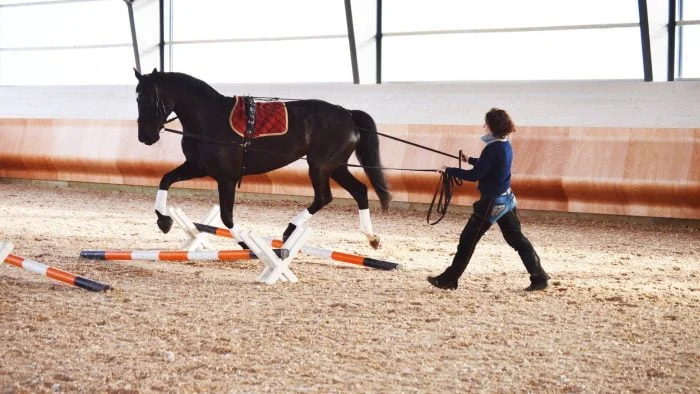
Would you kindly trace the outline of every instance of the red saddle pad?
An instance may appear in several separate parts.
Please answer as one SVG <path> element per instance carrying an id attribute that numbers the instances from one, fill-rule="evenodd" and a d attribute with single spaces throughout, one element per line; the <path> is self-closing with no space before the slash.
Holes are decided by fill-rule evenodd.
<path id="1" fill-rule="evenodd" d="M 286 134 L 288 130 L 288 116 L 286 106 L 284 102 L 261 102 L 255 104 L 255 120 L 253 133 L 246 137 L 253 138 L 269 136 L 277 136 Z M 243 98 L 236 96 L 234 105 L 230 115 L 229 123 L 233 131 L 241 137 L 245 136 L 246 127 L 248 116 L 245 110 L 245 104 Z"/>

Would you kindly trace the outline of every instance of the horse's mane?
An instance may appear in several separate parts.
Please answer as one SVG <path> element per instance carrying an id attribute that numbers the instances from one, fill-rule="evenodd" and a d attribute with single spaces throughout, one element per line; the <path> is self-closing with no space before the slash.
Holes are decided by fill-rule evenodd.
<path id="1" fill-rule="evenodd" d="M 220 98 L 224 96 L 207 83 L 199 79 L 184 73 L 176 72 L 161 72 L 152 75 L 155 77 L 153 81 L 157 83 L 163 81 L 185 89 L 191 90 L 200 94 L 214 98 Z"/>

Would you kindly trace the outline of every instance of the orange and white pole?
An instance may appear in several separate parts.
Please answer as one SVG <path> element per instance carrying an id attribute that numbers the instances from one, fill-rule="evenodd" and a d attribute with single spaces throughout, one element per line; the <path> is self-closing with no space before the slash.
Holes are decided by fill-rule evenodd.
<path id="1" fill-rule="evenodd" d="M 331 259 L 336 261 L 385 270 L 393 270 L 402 268 L 401 264 L 346 253 L 304 245 L 300 250 L 302 253 L 322 258 Z M 222 237 L 233 238 L 229 230 L 199 223 L 193 223 L 199 231 Z M 281 247 L 283 241 L 271 239 L 269 241 L 273 247 Z"/>
<path id="2" fill-rule="evenodd" d="M 255 259 L 259 258 L 251 250 L 209 250 L 205 251 L 169 250 L 144 250 L 122 251 L 81 251 L 79 256 L 86 259 L 99 260 L 120 260 L 124 261 L 129 260 L 164 261 L 222 261 L 245 260 Z M 288 249 L 273 249 L 274 253 L 279 257 L 285 259 L 288 255 Z"/>
<path id="3" fill-rule="evenodd" d="M 13 247 L 11 243 L 0 243 L 0 259 L 6 263 L 13 266 L 69 284 L 78 287 L 91 291 L 104 291 L 110 289 L 110 286 L 90 280 L 56 268 L 28 259 L 10 253 Z"/>

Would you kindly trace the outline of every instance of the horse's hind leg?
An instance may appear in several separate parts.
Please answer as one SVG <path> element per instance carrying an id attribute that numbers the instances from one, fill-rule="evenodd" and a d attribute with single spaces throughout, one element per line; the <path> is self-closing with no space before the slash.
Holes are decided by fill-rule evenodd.
<path id="1" fill-rule="evenodd" d="M 331 174 L 331 178 L 350 193 L 357 203 L 359 211 L 360 225 L 360 230 L 367 238 L 373 248 L 378 249 L 380 242 L 380 238 L 374 233 L 369 211 L 368 194 L 368 188 L 351 174 L 347 167 L 343 166 L 338 168 Z"/>
<path id="2" fill-rule="evenodd" d="M 155 209 L 158 218 L 157 223 L 163 233 L 168 233 L 172 226 L 173 220 L 167 213 L 167 196 L 169 187 L 174 183 L 181 181 L 202 177 L 206 175 L 201 168 L 190 161 L 185 161 L 184 163 L 164 175 L 160 182 L 159 189 L 156 196 Z"/>
<path id="3" fill-rule="evenodd" d="M 309 173 L 314 191 L 314 198 L 312 204 L 306 209 L 294 217 L 289 223 L 287 228 L 283 234 L 283 241 L 286 241 L 289 236 L 300 226 L 313 216 L 317 212 L 332 201 L 332 195 L 330 190 L 329 175 L 329 169 L 327 168 L 310 165 Z"/>

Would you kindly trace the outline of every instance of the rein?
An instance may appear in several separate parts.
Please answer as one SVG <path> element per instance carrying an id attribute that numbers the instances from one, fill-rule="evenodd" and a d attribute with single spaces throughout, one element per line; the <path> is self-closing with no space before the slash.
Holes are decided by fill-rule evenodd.
<path id="1" fill-rule="evenodd" d="M 173 133 L 206 141 L 224 145 L 234 144 L 238 144 L 248 148 L 250 140 L 244 139 L 244 143 L 240 143 L 233 141 L 224 141 L 196 134 L 186 133 L 186 132 L 165 127 L 165 125 L 177 119 L 177 116 L 167 119 L 166 109 L 160 98 L 158 87 L 156 86 L 155 96 L 156 114 L 157 119 L 164 119 L 160 125 L 160 129 Z M 406 140 L 383 133 L 355 125 L 352 125 L 358 129 L 367 132 L 372 132 L 383 137 L 398 141 L 415 147 L 456 159 L 460 162 L 460 168 L 462 161 L 466 161 L 466 157 L 460 151 L 459 156 L 457 156 Z M 251 96 L 251 101 L 257 100 L 264 101 L 299 101 L 299 99 Z M 374 167 L 383 169 L 392 170 L 423 171 L 435 171 L 424 169 L 404 169 L 396 168 Z M 364 166 L 347 164 L 348 167 L 362 167 Z M 250 120 L 248 126 L 251 127 Z M 251 108 L 254 113 L 254 109 Z"/>
<path id="2" fill-rule="evenodd" d="M 354 126 L 361 130 L 368 132 L 372 132 L 383 137 L 398 141 L 403 143 L 439 154 L 459 160 L 467 161 L 465 157 L 460 153 L 460 157 L 453 155 L 422 145 L 409 141 L 396 137 L 377 131 L 374 131 L 355 125 Z M 263 101 L 300 101 L 301 99 L 284 98 L 274 97 L 257 97 L 252 97 L 252 99 Z"/>
<path id="3" fill-rule="evenodd" d="M 197 134 L 188 133 L 183 131 L 173 129 L 165 127 L 160 128 L 165 131 L 184 136 L 202 140 L 215 143 L 222 145 L 243 145 L 243 143 L 234 141 L 223 141 L 209 137 L 204 136 Z M 168 123 L 172 121 L 178 119 L 175 117 L 164 123 Z"/>
<path id="4" fill-rule="evenodd" d="M 222 145 L 236 145 L 245 146 L 246 150 L 256 151 L 281 157 L 288 157 L 290 156 L 275 152 L 269 151 L 263 149 L 255 148 L 251 146 L 252 141 L 248 139 L 247 143 L 234 141 L 224 141 L 217 139 L 196 134 L 189 133 L 179 130 L 172 129 L 164 126 L 167 124 L 179 118 L 176 116 L 163 122 L 162 130 L 176 134 Z M 365 166 L 356 164 L 344 163 L 328 163 L 353 168 L 363 168 L 400 171 L 423 172 L 435 172 L 435 169 L 415 168 L 378 167 L 376 166 Z M 398 140 L 421 148 L 422 146 L 377 132 L 377 134 L 390 138 L 394 138 Z M 437 151 L 431 148 L 425 147 L 425 149 L 440 153 L 453 158 L 458 158 L 458 156 L 451 155 L 443 152 Z M 307 157 L 301 157 L 301 159 L 311 162 Z M 460 154 L 465 161 L 467 160 L 460 151 Z M 356 126 L 360 129 L 367 131 L 370 130 Z"/>
<path id="5" fill-rule="evenodd" d="M 428 224 L 434 225 L 440 222 L 445 216 L 453 195 L 455 186 L 461 187 L 464 182 L 460 179 L 449 175 L 445 172 L 441 172 L 441 176 L 428 210 L 426 219 Z M 437 201 L 437 205 L 435 212 L 440 215 L 434 222 L 431 222 L 431 216 L 436 200 L 439 192 L 439 198 Z"/>
<path id="6" fill-rule="evenodd" d="M 460 161 L 466 161 L 466 157 L 460 152 L 460 156 L 456 156 L 422 145 L 415 143 L 396 137 L 385 134 L 377 131 L 376 134 L 397 141 L 416 147 L 436 153 L 449 157 L 456 159 Z M 373 132 L 370 130 L 357 126 L 357 128 L 369 132 Z"/>

